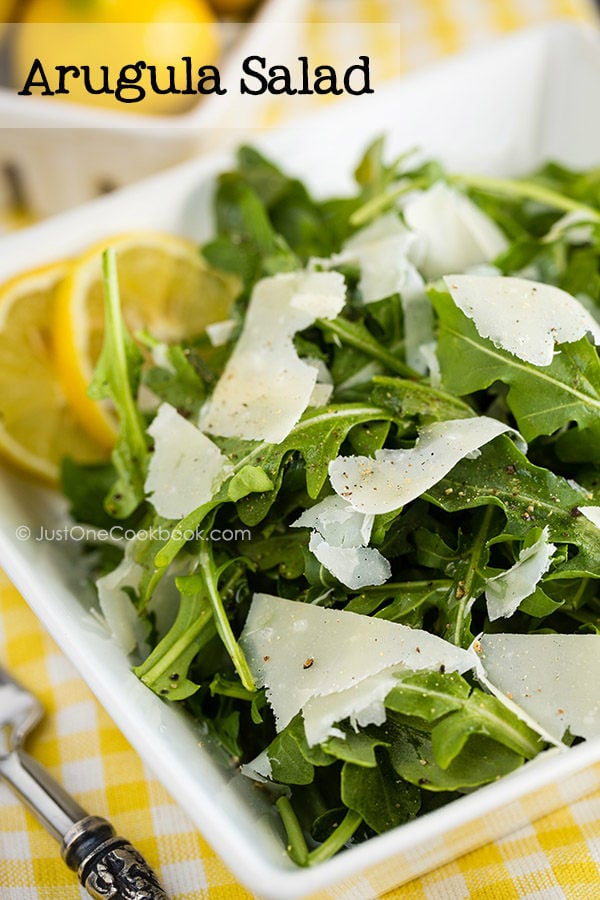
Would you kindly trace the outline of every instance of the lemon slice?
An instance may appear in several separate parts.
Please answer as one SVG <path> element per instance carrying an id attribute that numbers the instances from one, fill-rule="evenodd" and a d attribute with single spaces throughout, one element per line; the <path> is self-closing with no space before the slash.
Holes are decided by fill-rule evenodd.
<path id="1" fill-rule="evenodd" d="M 0 453 L 21 469 L 55 484 L 59 476 L 59 464 L 62 457 L 68 455 L 81 462 L 98 462 L 106 455 L 82 428 L 70 408 L 57 376 L 53 360 L 53 314 L 57 290 L 68 270 L 68 263 L 62 262 L 15 277 L 0 289 Z"/>
<path id="2" fill-rule="evenodd" d="M 116 422 L 110 407 L 91 400 L 86 393 L 102 346 L 104 329 L 104 309 L 101 258 L 103 250 L 110 246 L 115 248 L 122 310 L 127 327 L 133 335 L 143 330 L 163 342 L 176 342 L 201 334 L 208 324 L 226 318 L 238 288 L 237 279 L 215 272 L 207 266 L 194 243 L 173 235 L 154 232 L 142 232 L 109 238 L 94 246 L 74 262 L 58 291 L 54 327 L 57 369 L 67 398 L 83 425 L 94 439 L 106 447 L 113 447 L 116 434 Z"/>

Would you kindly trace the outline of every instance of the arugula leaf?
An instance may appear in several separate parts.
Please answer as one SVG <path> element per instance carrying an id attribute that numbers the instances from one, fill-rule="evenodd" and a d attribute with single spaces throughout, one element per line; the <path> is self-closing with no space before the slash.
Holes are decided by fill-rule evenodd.
<path id="1" fill-rule="evenodd" d="M 314 766 L 329 766 L 334 762 L 333 758 L 320 747 L 309 747 L 306 741 L 303 723 L 301 715 L 297 715 L 275 738 L 268 747 L 267 752 L 272 768 L 272 775 L 275 780 L 285 784 L 309 784 L 314 780 Z"/>
<path id="2" fill-rule="evenodd" d="M 434 421 L 463 418 L 475 415 L 474 410 L 466 403 L 457 397 L 425 383 L 387 376 L 375 375 L 373 379 L 372 399 L 374 403 L 392 412 L 396 418 L 417 418 L 423 424 Z"/>
<path id="3" fill-rule="evenodd" d="M 110 528 L 114 523 L 114 518 L 105 508 L 104 503 L 106 496 L 114 484 L 116 475 L 114 467 L 110 464 L 92 465 L 84 465 L 65 457 L 61 465 L 61 490 L 70 502 L 70 514 L 75 521 L 82 522 L 102 528 Z"/>
<path id="4" fill-rule="evenodd" d="M 386 757 L 382 755 L 378 766 L 371 768 L 349 762 L 344 763 L 341 779 L 342 798 L 345 805 L 359 814 L 364 821 L 377 833 L 381 833 L 406 822 L 415 817 L 420 807 L 420 792 L 418 788 L 402 778 L 395 773 Z"/>
<path id="5" fill-rule="evenodd" d="M 435 720 L 448 713 L 462 708 L 464 701 L 470 693 L 470 688 L 466 680 L 456 673 L 441 673 L 430 671 L 410 672 L 398 677 L 398 683 L 386 697 L 385 704 L 387 709 L 409 716 L 416 716 L 430 722 Z"/>
<path id="6" fill-rule="evenodd" d="M 566 479 L 544 468 L 533 465 L 506 436 L 501 436 L 493 442 L 483 447 L 477 460 L 463 460 L 443 479 L 425 494 L 425 498 L 445 510 L 453 512 L 491 504 L 500 508 L 505 514 L 508 528 L 514 535 L 523 537 L 533 525 L 541 527 L 548 526 L 550 540 L 555 543 L 571 544 L 579 551 L 572 558 L 556 567 L 550 577 L 600 577 L 600 531 L 588 520 L 578 514 L 578 507 L 586 503 L 586 494 Z"/>
<path id="7" fill-rule="evenodd" d="M 246 465 L 235 474 L 229 483 L 228 488 L 228 495 L 231 500 L 235 502 L 247 496 L 252 493 L 260 493 L 274 490 L 274 484 L 264 470 L 260 466 Z"/>
<path id="8" fill-rule="evenodd" d="M 532 759 L 541 749 L 541 740 L 535 732 L 494 697 L 476 688 L 459 710 L 443 718 L 434 726 L 431 737 L 433 753 L 437 762 L 442 768 L 447 769 L 451 762 L 460 754 L 471 735 L 485 735 L 522 757 Z"/>
<path id="9" fill-rule="evenodd" d="M 449 294 L 431 289 L 430 296 L 439 317 L 438 355 L 444 387 L 448 392 L 463 396 L 488 387 L 498 380 L 510 386 L 508 397 L 509 406 L 525 439 L 530 440 L 540 435 L 549 435 L 575 420 L 581 427 L 590 427 L 597 423 L 600 412 L 600 361 L 595 348 L 585 337 L 574 343 L 561 345 L 550 366 L 536 367 L 495 346 L 492 342 L 480 336 L 471 320 L 456 307 Z"/>
<path id="10" fill-rule="evenodd" d="M 356 766 L 362 766 L 370 768 L 377 766 L 378 762 L 376 751 L 378 747 L 389 748 L 389 743 L 381 736 L 373 734 L 367 730 L 358 730 L 342 724 L 341 729 L 345 737 L 332 737 L 326 740 L 322 746 L 325 752 L 336 758 L 349 762 Z"/>
<path id="11" fill-rule="evenodd" d="M 390 742 L 390 758 L 393 768 L 403 779 L 428 791 L 465 791 L 493 781 L 519 767 L 523 762 L 523 756 L 484 735 L 473 734 L 466 741 L 459 754 L 452 759 L 447 766 L 442 767 L 434 754 L 431 735 L 406 725 L 396 727 L 391 718 L 384 730 L 389 734 L 393 731 L 393 738 Z"/>
<path id="12" fill-rule="evenodd" d="M 166 354 L 170 369 L 159 366 L 152 367 L 143 374 L 143 382 L 159 399 L 170 404 L 186 417 L 191 418 L 197 416 L 206 394 L 205 384 L 194 368 L 189 358 L 189 351 L 178 345 L 167 347 Z"/>

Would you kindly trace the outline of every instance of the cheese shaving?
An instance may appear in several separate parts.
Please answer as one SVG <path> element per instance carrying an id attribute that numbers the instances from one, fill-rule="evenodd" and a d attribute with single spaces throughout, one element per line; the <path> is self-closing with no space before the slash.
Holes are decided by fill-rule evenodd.
<path id="1" fill-rule="evenodd" d="M 377 451 L 374 459 L 365 456 L 338 457 L 329 464 L 330 481 L 335 492 L 349 502 L 352 508 L 365 513 L 380 514 L 397 510 L 418 497 L 442 479 L 459 461 L 499 435 L 511 430 L 509 426 L 494 419 L 485 416 L 439 422 L 423 428 L 413 449 L 385 449 Z"/>
<path id="2" fill-rule="evenodd" d="M 307 510 L 293 523 L 291 527 L 310 527 L 314 529 L 309 542 L 309 549 L 323 566 L 339 581 L 353 591 L 368 586 L 383 584 L 391 576 L 391 568 L 389 562 L 377 549 L 367 547 L 370 538 L 373 522 L 373 516 L 353 510 L 348 501 L 336 495 L 332 495 Z"/>
<path id="3" fill-rule="evenodd" d="M 331 495 L 303 512 L 299 518 L 292 523 L 292 527 L 310 527 L 316 531 L 331 544 L 338 547 L 356 547 L 365 546 L 369 543 L 373 522 L 373 516 L 364 514 L 353 509 L 348 501 L 337 495 Z"/>
<path id="4" fill-rule="evenodd" d="M 490 634 L 480 636 L 480 662 L 487 681 L 536 722 L 555 741 L 560 741 L 568 728 L 572 735 L 589 739 L 600 735 L 600 634 Z"/>
<path id="5" fill-rule="evenodd" d="M 584 516 L 597 527 L 600 528 L 600 506 L 580 506 L 579 510 L 583 516 Z"/>
<path id="6" fill-rule="evenodd" d="M 419 352 L 420 345 L 433 340 L 433 316 L 431 306 L 425 292 L 425 284 L 416 264 L 423 256 L 423 241 L 420 236 L 406 228 L 395 213 L 387 213 L 356 233 L 345 245 L 341 254 L 335 257 L 336 262 L 355 261 L 360 267 L 359 289 L 364 303 L 371 303 L 396 294 L 400 295 L 404 317 L 405 353 L 407 364 L 423 374 L 426 370 L 425 362 Z"/>
<path id="7" fill-rule="evenodd" d="M 219 347 L 225 345 L 231 338 L 236 328 L 237 324 L 236 319 L 228 319 L 216 322 L 207 325 L 205 331 L 213 347 Z"/>
<path id="8" fill-rule="evenodd" d="M 154 451 L 151 457 L 145 485 L 145 489 L 153 506 L 160 515 L 169 519 L 180 519 L 211 499 L 215 491 L 232 469 L 227 459 L 211 440 L 167 403 L 162 403 L 148 431 L 154 440 Z"/>
<path id="9" fill-rule="evenodd" d="M 419 268 L 428 279 L 434 279 L 453 271 L 462 272 L 474 265 L 492 260 L 507 248 L 508 243 L 501 229 L 467 197 L 441 181 L 409 200 L 404 209 L 404 217 L 407 224 L 424 242 L 424 255 Z"/>
<path id="10" fill-rule="evenodd" d="M 533 365 L 543 367 L 551 364 L 558 344 L 576 341 L 588 333 L 592 335 L 595 342 L 600 345 L 600 326 L 580 302 L 565 291 L 554 286 L 514 277 L 491 277 L 472 275 L 447 275 L 444 281 L 457 307 L 474 322 L 476 329 L 482 337 L 488 338 L 497 346 Z"/>
<path id="11" fill-rule="evenodd" d="M 287 600 L 267 594 L 255 594 L 240 642 L 257 686 L 266 688 L 266 695 L 275 715 L 277 731 L 281 731 L 299 711 L 303 711 L 308 743 L 313 745 L 338 732 L 334 726 L 345 718 L 362 725 L 384 721 L 383 699 L 394 685 L 394 672 L 444 667 L 448 671 L 465 671 L 473 666 L 473 655 L 427 632 L 377 618 Z"/>
<path id="12" fill-rule="evenodd" d="M 345 304 L 345 283 L 342 275 L 336 272 L 296 272 L 280 274 L 260 280 L 254 288 L 240 337 L 211 398 L 202 410 L 199 423 L 202 430 L 212 434 L 278 443 L 285 439 L 311 401 L 318 374 L 317 367 L 299 358 L 293 343 L 293 334 L 306 328 L 318 318 L 335 318 Z"/>
<path id="13" fill-rule="evenodd" d="M 486 581 L 485 592 L 489 620 L 494 621 L 501 617 L 510 617 L 518 608 L 521 602 L 533 593 L 541 578 L 548 570 L 556 548 L 554 544 L 548 542 L 548 527 L 546 527 L 537 541 L 520 552 L 517 562 L 506 571 Z"/>
<path id="14" fill-rule="evenodd" d="M 316 532 L 311 535 L 309 543 L 309 549 L 323 566 L 339 581 L 351 590 L 359 590 L 365 587 L 384 584 L 391 575 L 390 563 L 376 548 L 364 547 L 339 547 L 331 545 Z"/>
<path id="15" fill-rule="evenodd" d="M 125 589 L 130 588 L 134 590 L 138 589 L 144 570 L 127 553 L 117 567 L 111 572 L 96 581 L 101 612 L 114 639 L 126 654 L 134 652 L 138 645 L 142 646 L 146 638 L 146 629 L 131 598 Z"/>
<path id="16" fill-rule="evenodd" d="M 359 231 L 347 241 L 341 253 L 334 258 L 338 262 L 355 261 L 360 267 L 359 287 L 364 303 L 371 303 L 397 293 L 422 294 L 424 290 L 424 283 L 414 263 L 422 254 L 420 237 L 405 227 L 396 213 L 387 213 Z"/>

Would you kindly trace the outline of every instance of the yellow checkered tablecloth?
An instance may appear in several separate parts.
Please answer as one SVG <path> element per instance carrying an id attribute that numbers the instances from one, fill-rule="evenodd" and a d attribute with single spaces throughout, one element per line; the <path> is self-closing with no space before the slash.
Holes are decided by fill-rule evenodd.
<path id="1" fill-rule="evenodd" d="M 121 834 L 126 835 L 158 871 L 173 900 L 242 900 L 251 896 L 235 879 L 119 732 L 10 583 L 0 571 L 0 659 L 43 701 L 47 715 L 28 743 L 28 748 L 87 809 L 110 819 Z M 562 17 L 593 21 L 593 5 L 585 0 L 314 0 L 308 31 L 309 52 L 323 50 L 323 58 L 331 58 L 337 44 L 355 42 L 361 53 L 374 53 L 383 76 L 397 75 L 507 31 Z M 593 900 L 600 895 L 600 790 L 550 815 L 386 895 L 389 900 L 510 900 L 521 897 L 536 900 Z M 59 859 L 56 843 L 44 832 L 4 786 L 0 784 L 0 900 L 73 900 L 84 896 L 73 876 Z M 365 29 L 351 23 L 376 22 L 390 27 Z M 595 768 L 589 784 L 598 784 L 600 770 Z M 323 28 L 322 23 L 339 23 L 339 28 Z"/>

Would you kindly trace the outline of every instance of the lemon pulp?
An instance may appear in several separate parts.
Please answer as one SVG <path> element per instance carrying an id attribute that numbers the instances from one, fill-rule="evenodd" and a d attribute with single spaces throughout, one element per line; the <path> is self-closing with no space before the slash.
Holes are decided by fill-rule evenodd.
<path id="1" fill-rule="evenodd" d="M 54 366 L 54 338 L 53 327 L 54 305 L 58 289 L 68 270 L 69 263 L 61 262 L 14 278 L 0 289 L 0 453 L 23 470 L 53 483 L 58 480 L 60 460 L 67 455 L 81 462 L 98 462 L 106 455 L 83 428 L 69 405 Z"/>

